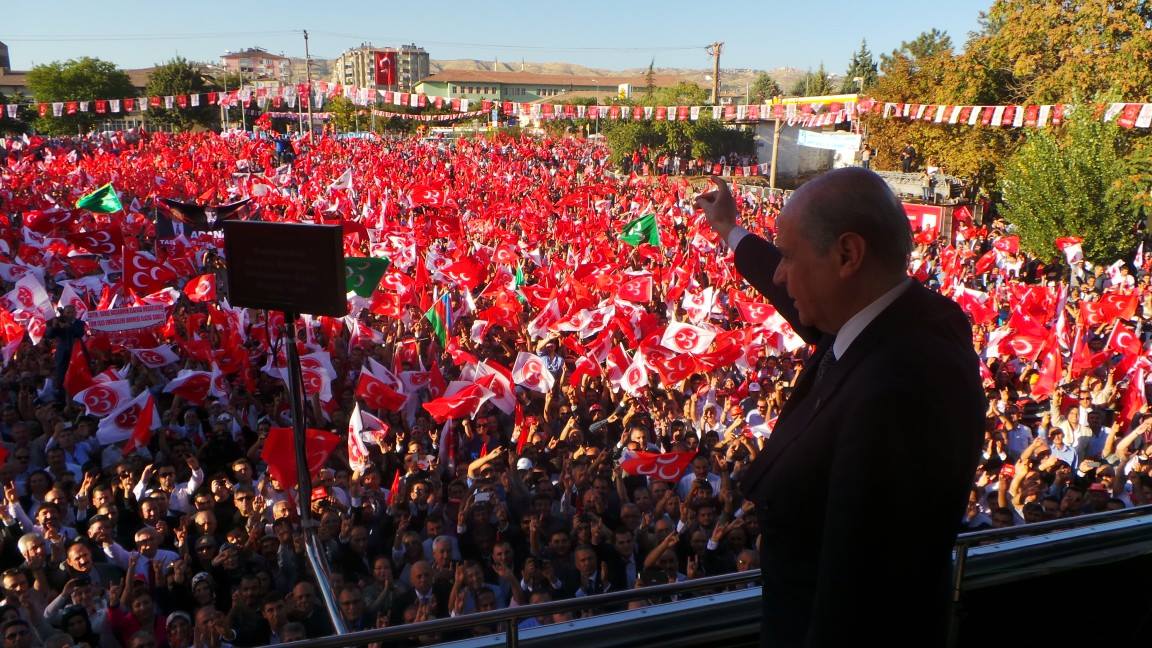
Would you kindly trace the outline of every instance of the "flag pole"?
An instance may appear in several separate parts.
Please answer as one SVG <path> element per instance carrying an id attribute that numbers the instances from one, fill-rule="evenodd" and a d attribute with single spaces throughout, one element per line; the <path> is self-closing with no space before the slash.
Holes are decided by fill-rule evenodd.
<path id="1" fill-rule="evenodd" d="M 311 96 L 312 96 L 312 83 L 310 63 L 310 54 L 307 30 L 302 30 L 303 34 L 305 49 L 305 64 L 307 91 L 308 132 L 309 141 L 311 144 L 314 140 L 314 127 Z"/>
<path id="2" fill-rule="evenodd" d="M 324 604 L 337 634 L 346 634 L 347 630 L 337 602 L 328 579 L 329 572 L 327 561 L 319 550 L 316 537 L 316 526 L 311 517 L 311 496 L 312 486 L 306 451 L 306 428 L 304 420 L 304 393 L 301 365 L 297 347 L 296 313 L 284 311 L 287 337 L 285 341 L 289 368 L 289 393 L 292 412 L 297 479 L 298 502 L 301 524 L 305 539 L 305 549 L 308 560 L 316 577 Z"/>
<path id="3" fill-rule="evenodd" d="M 298 486 L 299 495 L 298 500 L 302 527 L 307 528 L 311 526 L 311 478 L 307 460 L 306 445 L 306 434 L 304 396 L 301 365 L 296 344 L 297 336 L 296 321 L 298 314 L 285 311 L 284 315 L 287 328 L 286 343 L 287 358 L 289 365 L 289 391 L 292 414 Z"/>

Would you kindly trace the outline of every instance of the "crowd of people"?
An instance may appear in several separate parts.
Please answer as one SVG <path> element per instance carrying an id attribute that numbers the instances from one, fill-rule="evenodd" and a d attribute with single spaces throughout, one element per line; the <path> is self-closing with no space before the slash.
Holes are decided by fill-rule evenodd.
<path id="1" fill-rule="evenodd" d="M 250 197 L 241 219 L 344 224 L 346 257 L 388 257 L 391 266 L 368 296 L 350 293 L 347 318 L 301 317 L 296 344 L 318 378 L 307 382 L 307 427 L 335 432 L 341 442 L 316 470 L 311 509 L 344 625 L 355 631 L 759 568 L 757 517 L 738 489 L 740 475 L 756 457 L 810 350 L 734 270 L 730 252 L 692 206 L 699 187 L 684 179 L 613 173 L 602 144 L 576 139 L 353 140 L 267 140 L 240 135 L 131 133 L 58 140 L 15 138 L 0 141 L 0 285 L 4 364 L 0 377 L 2 632 L 4 646 L 257 646 L 321 636 L 334 631 L 307 562 L 296 493 L 264 445 L 293 421 L 284 376 L 284 317 L 229 304 L 221 239 L 211 231 L 160 227 L 168 217 L 161 199 L 223 206 Z M 966 528 L 997 527 L 1152 503 L 1152 420 L 1144 393 L 1146 336 L 1152 301 L 1144 258 L 1108 269 L 1050 266 L 1025 258 L 1003 222 L 919 234 L 909 273 L 956 299 L 971 316 L 988 394 L 986 449 L 973 483 Z M 140 305 L 164 305 L 164 321 L 151 328 L 123 331 L 84 325 L 90 313 Z M 770 238 L 781 203 L 737 190 L 744 226 Z M 683 473 L 646 475 L 627 467 L 647 454 L 693 453 Z M 107 213 L 72 208 L 78 197 L 111 182 L 124 209 Z M 116 388 L 129 400 L 149 397 L 129 422 L 105 406 Z M 677 322 L 714 337 L 668 346 L 665 331 Z M 620 234 L 648 213 L 657 227 L 638 242 Z M 127 258 L 145 258 L 152 282 L 137 281 Z M 393 399 L 363 388 L 365 373 L 387 385 Z M 525 376 L 523 358 L 538 359 L 546 375 Z M 552 616 L 523 619 L 521 629 L 561 620 Z M 893 482 L 915 503 L 916 485 Z M 193 374 L 211 376 L 200 389 L 190 387 Z M 206 277 L 215 292 L 194 290 Z"/>

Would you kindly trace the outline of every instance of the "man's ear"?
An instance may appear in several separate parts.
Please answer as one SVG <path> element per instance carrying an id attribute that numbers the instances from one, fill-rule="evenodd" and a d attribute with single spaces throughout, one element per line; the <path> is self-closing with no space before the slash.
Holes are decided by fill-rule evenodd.
<path id="1" fill-rule="evenodd" d="M 846 278 L 857 274 L 863 264 L 867 249 L 867 242 L 858 233 L 847 232 L 839 236 L 833 247 L 838 267 L 838 273 L 841 278 Z"/>

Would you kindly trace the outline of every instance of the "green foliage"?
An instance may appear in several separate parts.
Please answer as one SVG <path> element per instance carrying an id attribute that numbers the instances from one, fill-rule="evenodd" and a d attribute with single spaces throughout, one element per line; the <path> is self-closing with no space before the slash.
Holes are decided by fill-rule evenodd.
<path id="1" fill-rule="evenodd" d="M 837 92 L 837 87 L 833 84 L 822 63 L 816 72 L 808 71 L 803 78 L 799 79 L 792 87 L 790 93 L 791 96 L 816 96 L 833 94 Z"/>
<path id="2" fill-rule="evenodd" d="M 953 51 L 953 44 L 950 36 L 945 32 L 934 28 L 918 35 L 914 40 L 902 42 L 901 46 L 888 55 L 881 54 L 880 70 L 886 75 L 890 73 L 893 65 L 898 65 L 901 59 L 915 62 L 929 60 L 942 55 L 951 55 Z"/>
<path id="3" fill-rule="evenodd" d="M 646 96 L 651 97 L 654 93 L 656 89 L 654 63 L 654 59 L 652 59 L 645 74 L 645 92 Z"/>
<path id="4" fill-rule="evenodd" d="M 860 49 L 853 54 L 840 89 L 841 93 L 856 93 L 861 87 L 856 81 L 857 77 L 862 79 L 862 87 L 868 89 L 874 87 L 878 78 L 878 68 L 867 45 L 866 40 L 862 40 Z"/>
<path id="5" fill-rule="evenodd" d="M 760 104 L 768 102 L 774 97 L 781 96 L 783 92 L 777 81 L 766 73 L 759 73 L 752 83 L 749 92 L 751 103 L 756 104 Z"/>
<path id="6" fill-rule="evenodd" d="M 660 138 L 650 122 L 644 121 L 620 120 L 608 120 L 603 126 L 603 133 L 611 151 L 611 160 L 615 165 L 619 166 L 623 160 L 644 147 L 652 148 L 661 144 Z"/>
<path id="7" fill-rule="evenodd" d="M 221 89 L 230 90 L 236 90 L 240 88 L 243 77 L 239 72 L 225 72 L 214 77 L 213 84 Z M 250 75 L 247 80 L 250 83 L 252 79 Z"/>
<path id="8" fill-rule="evenodd" d="M 651 162 L 661 155 L 676 155 L 714 159 L 724 154 L 751 154 L 755 149 L 753 132 L 743 128 L 730 128 L 712 118 L 711 111 L 702 111 L 697 121 L 607 120 L 600 124 L 611 151 L 611 161 L 618 166 L 637 151 L 647 150 L 647 161 Z M 652 99 L 644 98 L 642 104 L 667 106 L 684 105 L 700 105 L 708 92 L 695 84 L 683 83 L 675 87 L 658 90 Z"/>
<path id="9" fill-rule="evenodd" d="M 1152 93 L 1152 4 L 1146 0 L 996 0 L 981 18 L 981 31 L 973 35 L 965 48 L 965 58 L 979 59 L 985 69 L 998 73 L 1001 81 L 1001 103 L 1054 103 L 1068 100 L 1071 96 L 1094 97 L 1102 93 L 1112 93 L 1127 101 L 1147 101 Z"/>
<path id="10" fill-rule="evenodd" d="M 1017 227 L 1023 248 L 1044 259 L 1055 255 L 1053 240 L 1061 236 L 1079 236 L 1084 238 L 1083 248 L 1086 258 L 1095 262 L 1109 263 L 1130 253 L 1136 244 L 1135 230 L 1139 217 L 1130 210 L 1118 209 L 1115 196 L 1109 196 L 1109 191 L 1126 173 L 1124 155 L 1125 137 L 1115 123 L 1104 123 L 1092 110 L 1082 109 L 1073 113 L 1062 130 L 1040 129 L 1029 132 L 1026 141 L 1007 163 L 1001 186 L 1007 219 Z"/>
<path id="11" fill-rule="evenodd" d="M 173 96 L 197 94 L 215 90 L 214 84 L 207 80 L 197 68 L 181 57 L 177 57 L 155 67 L 149 79 L 146 91 L 147 96 Z M 170 110 L 162 108 L 148 110 L 148 120 L 176 130 L 189 130 L 193 128 L 212 128 L 219 125 L 219 108 L 203 103 L 198 107 L 178 108 Z"/>
<path id="12" fill-rule="evenodd" d="M 660 88 L 651 93 L 644 96 L 640 101 L 640 105 L 651 106 L 709 105 L 709 91 L 695 83 L 689 82 L 680 82 L 675 86 L 668 88 Z"/>
<path id="13" fill-rule="evenodd" d="M 127 74 L 117 68 L 113 63 L 89 57 L 34 66 L 27 75 L 27 84 L 36 101 L 44 103 L 114 98 L 132 97 L 137 94 Z M 70 134 L 91 129 L 105 117 L 92 112 L 79 112 L 74 115 L 65 115 L 59 118 L 51 117 L 37 118 L 34 125 L 38 131 L 55 135 Z"/>
<path id="14" fill-rule="evenodd" d="M 359 130 L 367 116 L 361 118 L 358 114 L 360 109 L 349 99 L 340 94 L 329 99 L 325 106 L 324 110 L 332 115 L 329 124 L 339 132 L 353 132 Z"/>
<path id="15" fill-rule="evenodd" d="M 1106 194 L 1107 202 L 1112 209 L 1128 214 L 1133 220 L 1146 222 L 1146 231 L 1152 231 L 1152 180 L 1152 139 L 1146 136 L 1137 140 L 1129 153 L 1122 161 L 1122 174 L 1113 181 Z"/>

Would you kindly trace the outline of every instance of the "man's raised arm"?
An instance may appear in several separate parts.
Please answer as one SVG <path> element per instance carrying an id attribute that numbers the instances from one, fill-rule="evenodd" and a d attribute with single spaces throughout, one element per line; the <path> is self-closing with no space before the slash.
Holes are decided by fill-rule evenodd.
<path id="1" fill-rule="evenodd" d="M 801 324 L 795 305 L 785 288 L 774 283 L 773 276 L 782 257 L 776 246 L 760 237 L 749 232 L 738 224 L 738 212 L 735 201 L 725 181 L 718 177 L 709 177 L 717 189 L 697 196 L 695 206 L 703 211 L 710 226 L 734 252 L 736 268 L 745 279 L 759 292 L 763 294 L 799 335 L 808 343 L 817 343 L 822 335 L 817 329 Z"/>

